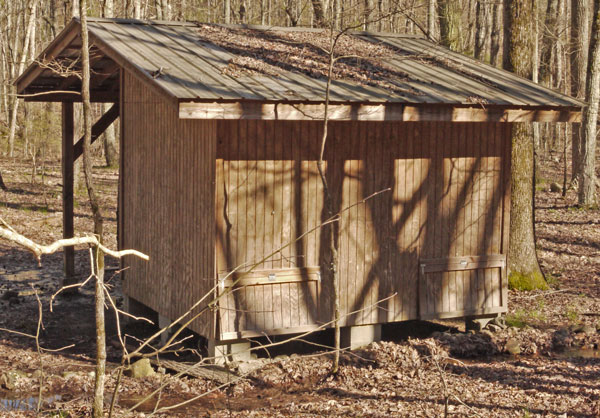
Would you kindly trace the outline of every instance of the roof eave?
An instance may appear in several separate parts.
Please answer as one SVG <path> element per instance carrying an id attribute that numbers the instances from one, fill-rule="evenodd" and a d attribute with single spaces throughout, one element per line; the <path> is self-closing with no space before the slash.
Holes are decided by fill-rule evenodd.
<path id="1" fill-rule="evenodd" d="M 581 118 L 581 109 L 577 107 L 549 106 L 489 106 L 454 104 L 388 103 L 329 103 L 328 108 L 328 120 L 335 121 L 397 121 L 401 122 L 422 121 L 486 122 L 579 122 Z M 179 117 L 183 119 L 215 119 L 238 120 L 244 119 L 259 120 L 324 120 L 325 103 L 275 102 L 239 100 L 240 101 L 225 101 L 179 102 Z"/>

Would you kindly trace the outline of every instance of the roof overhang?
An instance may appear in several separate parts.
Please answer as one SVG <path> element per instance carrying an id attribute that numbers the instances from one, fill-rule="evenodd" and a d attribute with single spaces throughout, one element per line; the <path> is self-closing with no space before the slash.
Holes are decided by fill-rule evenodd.
<path id="1" fill-rule="evenodd" d="M 203 98 L 201 92 L 211 90 L 198 87 L 195 98 L 177 95 L 176 83 L 166 83 L 175 76 L 156 77 L 139 59 L 132 48 L 136 45 L 148 49 L 142 34 L 128 35 L 114 33 L 104 30 L 102 25 L 131 25 L 133 31 L 149 26 L 156 32 L 161 25 L 194 26 L 190 23 L 184 24 L 115 19 L 90 19 L 91 100 L 97 102 L 119 102 L 120 73 L 123 68 L 168 102 L 177 107 L 181 119 L 252 119 L 275 120 L 322 120 L 325 115 L 325 105 L 323 100 L 298 99 L 294 101 L 271 98 L 248 99 L 244 98 L 215 99 L 214 93 Z M 499 74 L 515 86 L 522 84 L 537 95 L 538 100 L 536 106 L 517 104 L 523 97 L 511 90 L 515 103 L 508 104 L 479 102 L 465 102 L 442 101 L 438 103 L 389 100 L 379 101 L 376 96 L 356 96 L 345 102 L 331 101 L 328 107 L 328 119 L 336 121 L 352 120 L 363 121 L 442 121 L 465 122 L 579 122 L 581 118 L 581 107 L 584 103 L 556 93 L 506 72 L 481 64 L 486 76 L 495 77 Z M 79 19 L 73 19 L 16 81 L 17 93 L 27 101 L 80 101 L 81 81 L 78 75 L 80 71 L 81 27 Z M 286 82 L 293 87 L 294 80 L 307 86 L 306 77 L 291 72 Z M 164 68 L 172 72 L 175 61 L 161 63 L 152 61 L 152 65 L 159 66 L 159 73 Z M 463 65 L 479 68 L 473 60 L 457 55 L 456 60 L 464 58 Z M 545 94 L 551 99 L 547 107 L 538 99 Z M 188 71 L 190 80 L 200 76 Z M 165 53 L 152 57 L 158 59 L 168 57 Z M 135 40 L 133 45 L 128 45 L 128 39 Z M 188 49 L 191 55 L 195 49 Z M 225 96 L 225 83 L 222 90 Z M 226 83 L 233 84 L 228 78 Z"/>
<path id="2" fill-rule="evenodd" d="M 80 21 L 73 19 L 63 30 L 45 49 L 15 82 L 18 95 L 28 101 L 48 102 L 67 101 L 81 101 L 81 61 L 80 56 L 81 48 Z M 119 98 L 119 75 L 120 65 L 97 44 L 94 39 L 91 39 L 90 45 L 90 92 L 91 100 L 95 102 L 117 102 Z"/>
<path id="3" fill-rule="evenodd" d="M 496 106 L 485 107 L 479 106 L 384 103 L 379 104 L 373 103 L 330 103 L 327 108 L 327 116 L 330 121 L 440 121 L 465 122 L 581 122 L 581 109 L 576 107 L 559 109 L 534 107 L 530 108 L 516 108 Z M 325 116 L 325 103 L 266 103 L 246 101 L 244 102 L 183 102 L 179 104 L 179 117 L 183 119 L 230 119 L 281 120 L 323 120 Z"/>

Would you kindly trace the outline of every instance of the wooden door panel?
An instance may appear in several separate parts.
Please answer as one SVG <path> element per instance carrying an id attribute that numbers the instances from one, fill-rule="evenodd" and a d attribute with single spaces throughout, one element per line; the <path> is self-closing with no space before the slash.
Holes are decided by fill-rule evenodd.
<path id="1" fill-rule="evenodd" d="M 469 316 L 505 312 L 507 308 L 505 297 L 502 291 L 505 272 L 506 256 L 501 254 L 493 255 L 454 257 L 439 259 L 421 259 L 419 275 L 419 310 L 421 319 L 446 318 Z"/>

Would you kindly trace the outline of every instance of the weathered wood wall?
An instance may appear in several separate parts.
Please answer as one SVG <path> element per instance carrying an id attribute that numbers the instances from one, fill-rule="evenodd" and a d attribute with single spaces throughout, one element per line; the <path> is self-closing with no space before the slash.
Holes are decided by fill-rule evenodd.
<path id="1" fill-rule="evenodd" d="M 121 115 L 123 128 L 121 172 L 122 202 L 119 213 L 122 237 L 120 245 L 124 248 L 134 248 L 150 255 L 150 261 L 146 262 L 132 258 L 125 259 L 125 267 L 130 267 L 124 274 L 124 290 L 127 295 L 173 320 L 186 311 L 197 300 L 215 285 L 214 246 L 215 233 L 214 192 L 216 137 L 216 121 L 179 120 L 176 107 L 166 102 L 129 73 L 124 71 L 123 81 Z M 214 321 L 210 312 L 191 324 L 192 329 L 209 338 L 213 336 Z"/>
<path id="2" fill-rule="evenodd" d="M 333 122 L 331 126 L 326 155 L 328 180 L 337 212 L 377 192 L 384 192 L 343 212 L 337 236 L 340 258 L 341 302 L 345 325 L 349 325 L 496 312 L 506 309 L 506 287 L 503 261 L 507 243 L 510 143 L 510 125 L 498 123 L 389 122 Z M 251 276 L 244 276 L 231 296 L 223 300 L 219 319 L 221 336 L 229 338 L 294 329 L 305 329 L 331 320 L 329 279 L 324 268 L 329 259 L 328 242 L 329 228 L 321 229 L 295 242 L 296 237 L 328 218 L 323 203 L 323 191 L 317 170 L 321 122 L 218 121 L 217 134 L 217 269 L 221 278 L 238 266 L 242 272 L 282 245 L 292 243 L 280 253 L 257 265 Z M 231 280 L 222 284 L 224 289 L 232 285 Z M 375 308 L 376 301 L 390 298 Z"/>

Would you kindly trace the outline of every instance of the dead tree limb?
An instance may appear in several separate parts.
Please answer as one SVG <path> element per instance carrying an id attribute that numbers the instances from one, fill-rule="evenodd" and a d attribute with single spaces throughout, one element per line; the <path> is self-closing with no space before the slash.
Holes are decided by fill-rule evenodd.
<path id="1" fill-rule="evenodd" d="M 133 255 L 148 261 L 150 257 L 138 251 L 132 249 L 117 251 L 109 249 L 100 243 L 96 236 L 92 236 L 78 237 L 58 240 L 48 245 L 42 245 L 38 244 L 24 236 L 7 227 L 5 222 L 0 220 L 6 227 L 0 227 L 0 237 L 17 244 L 31 251 L 38 262 L 41 266 L 41 256 L 55 253 L 65 247 L 79 245 L 88 245 L 97 246 L 105 253 L 115 258 L 121 258 L 127 255 Z"/>

